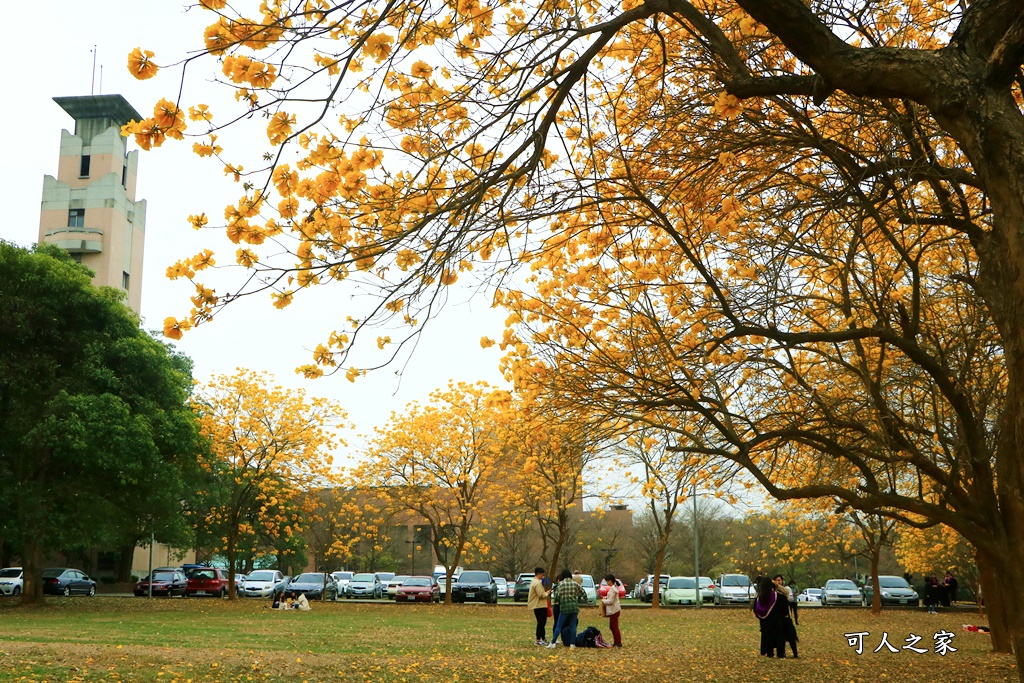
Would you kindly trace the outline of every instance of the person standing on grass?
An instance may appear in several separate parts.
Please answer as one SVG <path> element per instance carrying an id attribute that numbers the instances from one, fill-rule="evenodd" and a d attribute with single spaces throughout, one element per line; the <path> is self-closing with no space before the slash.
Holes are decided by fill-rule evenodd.
<path id="1" fill-rule="evenodd" d="M 938 581 L 934 574 L 925 578 L 924 595 L 924 604 L 926 605 L 928 613 L 938 614 L 937 608 L 940 601 L 940 590 Z"/>
<path id="2" fill-rule="evenodd" d="M 791 588 L 785 584 L 784 577 L 780 574 L 773 576 L 773 581 L 780 598 L 786 600 L 788 609 L 786 616 L 783 620 L 783 627 L 785 640 L 790 646 L 794 658 L 798 658 L 797 644 L 798 640 L 795 624 L 797 617 L 797 609 L 795 597 Z"/>
<path id="3" fill-rule="evenodd" d="M 763 575 L 757 585 L 757 598 L 754 604 L 753 610 L 759 621 L 760 631 L 760 652 L 761 656 L 784 658 L 786 645 L 784 619 L 788 618 L 788 601 L 785 595 L 778 592 L 771 578 Z"/>
<path id="4" fill-rule="evenodd" d="M 551 642 L 556 642 L 558 638 L 558 633 L 555 629 L 560 614 L 558 602 L 554 599 L 554 582 L 549 578 L 545 578 L 544 583 L 546 587 L 550 586 L 548 593 L 549 594 L 548 603 L 551 608 L 551 612 L 550 617 L 552 621 L 553 628 Z"/>
<path id="5" fill-rule="evenodd" d="M 546 625 L 548 614 L 548 600 L 549 593 L 544 586 L 545 570 L 541 567 L 536 567 L 533 580 L 531 582 L 528 595 L 528 608 L 533 610 L 536 620 L 535 645 L 548 646 L 545 636 Z"/>
<path id="6" fill-rule="evenodd" d="M 605 607 L 605 614 L 609 619 L 609 627 L 614 639 L 613 642 L 614 647 L 622 647 L 622 639 L 619 627 L 619 619 L 621 612 L 620 597 L 618 588 L 614 575 L 610 573 L 604 577 L 607 585 L 607 590 L 605 594 L 601 599 Z"/>
<path id="7" fill-rule="evenodd" d="M 559 581 L 552 590 L 554 600 L 559 604 L 559 613 L 555 627 L 555 636 L 561 636 L 563 645 L 575 650 L 575 643 L 579 612 L 579 602 L 587 599 L 586 593 L 580 584 L 576 583 L 572 577 L 572 573 L 567 569 L 563 569 L 559 576 Z M 552 641 L 547 647 L 552 648 L 556 647 L 557 641 L 554 637 Z"/>

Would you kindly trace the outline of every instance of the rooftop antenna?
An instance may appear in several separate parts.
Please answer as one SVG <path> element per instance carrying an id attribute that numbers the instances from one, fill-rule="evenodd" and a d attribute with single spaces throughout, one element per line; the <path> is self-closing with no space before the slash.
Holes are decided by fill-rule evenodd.
<path id="1" fill-rule="evenodd" d="M 99 94 L 102 95 L 102 91 L 103 69 L 103 65 L 100 65 L 100 69 L 99 90 Z"/>
<path id="2" fill-rule="evenodd" d="M 95 94 L 95 83 L 96 65 L 97 51 L 97 47 L 94 43 L 94 47 L 91 51 L 93 54 L 93 60 L 92 75 L 91 90 L 90 94 L 93 95 Z"/>

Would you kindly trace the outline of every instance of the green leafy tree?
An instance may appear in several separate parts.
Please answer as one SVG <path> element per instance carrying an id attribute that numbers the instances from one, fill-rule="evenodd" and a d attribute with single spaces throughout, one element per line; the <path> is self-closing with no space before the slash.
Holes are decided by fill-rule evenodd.
<path id="1" fill-rule="evenodd" d="M 91 273 L 58 248 L 40 245 L 28 251 L 0 241 L 0 415 L 0 534 L 20 551 L 26 575 L 24 601 L 33 602 L 42 599 L 42 562 L 46 552 L 136 540 L 152 531 L 162 539 L 181 541 L 184 531 L 179 520 L 189 472 L 194 472 L 199 443 L 196 422 L 187 402 L 192 383 L 189 361 L 140 329 L 137 318 L 116 290 L 91 286 Z"/>

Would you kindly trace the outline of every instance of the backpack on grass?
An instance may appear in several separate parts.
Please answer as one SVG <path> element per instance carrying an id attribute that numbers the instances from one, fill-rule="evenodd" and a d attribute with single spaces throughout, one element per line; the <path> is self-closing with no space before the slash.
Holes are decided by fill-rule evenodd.
<path id="1" fill-rule="evenodd" d="M 592 648 L 597 647 L 596 640 L 601 635 L 599 630 L 596 627 L 590 626 L 577 635 L 575 643 L 577 647 L 585 647 Z"/>

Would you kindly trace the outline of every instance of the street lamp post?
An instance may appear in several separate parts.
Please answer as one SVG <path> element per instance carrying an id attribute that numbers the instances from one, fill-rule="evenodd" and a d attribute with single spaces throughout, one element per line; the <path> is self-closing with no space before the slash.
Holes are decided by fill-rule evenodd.
<path id="1" fill-rule="evenodd" d="M 697 525 L 697 507 L 696 480 L 692 484 L 693 514 L 693 524 L 695 557 L 695 580 L 696 594 L 695 605 L 699 610 L 702 606 L 702 599 L 700 582 L 699 561 L 699 535 Z"/>
<path id="2" fill-rule="evenodd" d="M 604 572 L 606 577 L 610 572 L 610 564 L 611 560 L 618 551 L 617 549 L 613 548 L 603 548 L 601 551 L 605 553 Z"/>

